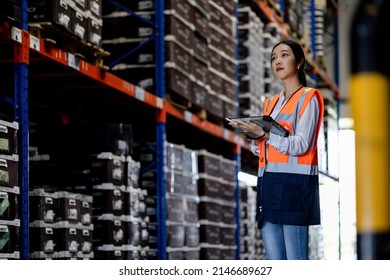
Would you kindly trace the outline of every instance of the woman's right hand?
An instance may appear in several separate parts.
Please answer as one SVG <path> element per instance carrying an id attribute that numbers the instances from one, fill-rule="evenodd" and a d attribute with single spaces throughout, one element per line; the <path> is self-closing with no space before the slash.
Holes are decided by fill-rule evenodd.
<path id="1" fill-rule="evenodd" d="M 262 137 L 265 133 L 265 132 L 262 127 L 252 122 L 248 119 L 243 119 L 241 120 L 234 120 L 234 124 L 232 124 L 230 125 L 242 131 L 244 132 L 242 133 L 249 133 L 259 136 L 257 137 Z"/>

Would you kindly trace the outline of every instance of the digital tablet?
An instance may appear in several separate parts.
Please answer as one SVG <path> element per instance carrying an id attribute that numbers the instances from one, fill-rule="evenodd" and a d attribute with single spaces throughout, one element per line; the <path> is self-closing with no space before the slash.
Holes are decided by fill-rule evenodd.
<path id="1" fill-rule="evenodd" d="M 243 117 L 225 118 L 229 121 L 235 122 L 233 121 L 236 120 L 243 120 L 248 119 L 252 122 L 262 127 L 265 132 L 270 132 L 281 136 L 286 137 L 289 135 L 289 131 L 284 128 L 271 117 L 267 115 L 263 115 L 261 116 L 255 116 Z M 248 136 L 255 138 L 258 136 L 256 135 L 251 135 L 251 133 L 247 133 Z"/>

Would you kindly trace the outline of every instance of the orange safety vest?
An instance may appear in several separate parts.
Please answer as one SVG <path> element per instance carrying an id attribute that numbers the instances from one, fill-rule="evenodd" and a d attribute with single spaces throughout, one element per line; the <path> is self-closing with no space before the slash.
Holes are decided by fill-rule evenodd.
<path id="1" fill-rule="evenodd" d="M 324 102 L 321 93 L 316 89 L 304 87 L 294 94 L 287 102 L 276 118 L 276 121 L 281 125 L 288 130 L 290 135 L 294 135 L 296 126 L 303 114 L 307 106 L 314 95 L 317 97 L 320 113 L 318 120 L 315 138 L 315 140 L 304 154 L 296 156 L 280 153 L 272 145 L 268 145 L 268 148 L 266 152 L 265 140 L 261 141 L 259 145 L 260 150 L 259 161 L 259 176 L 261 178 L 267 165 L 267 172 L 295 173 L 307 175 L 318 175 L 318 160 L 317 145 L 318 137 L 322 121 L 324 110 Z M 273 97 L 273 98 L 265 100 L 263 112 L 266 115 L 270 115 L 276 104 L 279 98 L 279 94 Z"/>

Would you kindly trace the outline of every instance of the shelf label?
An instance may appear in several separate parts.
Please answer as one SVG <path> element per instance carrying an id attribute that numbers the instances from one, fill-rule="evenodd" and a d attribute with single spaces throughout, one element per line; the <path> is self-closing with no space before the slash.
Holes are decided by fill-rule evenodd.
<path id="1" fill-rule="evenodd" d="M 137 87 L 136 86 L 135 93 L 135 98 L 139 100 L 144 101 L 145 99 L 145 92 L 143 88 Z"/>
<path id="2" fill-rule="evenodd" d="M 12 26 L 11 32 L 11 36 L 12 40 L 16 41 L 20 43 L 22 43 L 22 31 L 20 29 L 13 27 Z"/>
<path id="3" fill-rule="evenodd" d="M 156 107 L 160 109 L 164 108 L 163 107 L 163 99 L 159 97 L 156 97 Z"/>
<path id="4" fill-rule="evenodd" d="M 80 69 L 80 62 L 79 58 L 74 55 L 75 54 L 68 53 L 68 66 L 75 69 L 79 71 Z"/>
<path id="5" fill-rule="evenodd" d="M 184 120 L 190 123 L 192 123 L 192 113 L 188 111 L 185 111 L 184 114 Z"/>
<path id="6" fill-rule="evenodd" d="M 30 48 L 34 49 L 35 50 L 40 51 L 40 41 L 37 37 L 30 35 Z"/>
<path id="7" fill-rule="evenodd" d="M 223 138 L 226 140 L 230 139 L 229 138 L 229 130 L 225 129 L 224 128 L 223 134 Z"/>

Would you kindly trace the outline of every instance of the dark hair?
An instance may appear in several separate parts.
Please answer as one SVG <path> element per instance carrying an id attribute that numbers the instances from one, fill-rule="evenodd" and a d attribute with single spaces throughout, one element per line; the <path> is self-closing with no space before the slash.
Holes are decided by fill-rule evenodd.
<path id="1" fill-rule="evenodd" d="M 307 83 L 305 74 L 304 69 L 306 60 L 305 59 L 305 55 L 303 50 L 301 46 L 297 42 L 290 40 L 283 40 L 279 42 L 273 47 L 271 54 L 278 45 L 283 44 L 287 45 L 291 48 L 296 60 L 297 64 L 301 62 L 303 64 L 299 67 L 298 72 L 298 77 L 300 82 L 303 86 L 307 86 Z"/>

